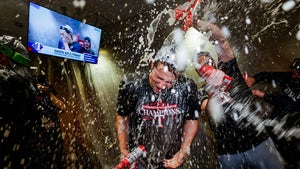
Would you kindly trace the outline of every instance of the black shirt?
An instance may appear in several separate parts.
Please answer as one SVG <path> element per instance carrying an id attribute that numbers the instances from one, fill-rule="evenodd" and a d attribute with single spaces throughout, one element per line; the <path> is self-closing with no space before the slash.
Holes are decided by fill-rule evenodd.
<path id="1" fill-rule="evenodd" d="M 243 152 L 251 149 L 261 143 L 268 138 L 268 136 L 263 129 L 262 131 L 256 129 L 257 124 L 253 120 L 253 116 L 259 117 L 260 111 L 258 100 L 256 100 L 252 94 L 250 89 L 245 82 L 237 64 L 236 59 L 234 59 L 228 62 L 219 64 L 219 68 L 232 78 L 231 86 L 228 92 L 232 100 L 230 102 L 226 102 L 221 105 L 223 111 L 224 119 L 221 123 L 217 125 L 211 121 L 211 128 L 215 135 L 217 143 L 217 154 L 234 154 L 239 152 Z"/>
<path id="2" fill-rule="evenodd" d="M 137 73 L 124 76 L 122 80 L 121 80 L 117 107 L 118 109 L 118 114 L 122 116 L 130 116 L 130 138 L 135 147 L 139 145 L 144 145 L 146 148 L 148 159 L 144 159 L 147 163 L 151 164 L 150 168 L 158 168 L 163 159 L 170 159 L 180 148 L 182 137 L 183 128 L 185 120 L 198 120 L 199 104 L 197 97 L 197 86 L 192 80 L 184 77 L 181 77 L 171 89 L 167 89 L 159 94 L 154 93 L 149 83 L 149 78 L 147 74 L 141 74 Z"/>
<path id="3" fill-rule="evenodd" d="M 7 69 L 0 64 L 0 134 L 1 135 L 0 142 L 0 168 L 4 168 L 9 166 L 12 168 L 30 168 L 30 164 L 34 166 L 34 160 L 39 157 L 35 152 L 36 145 L 38 137 L 36 131 L 42 125 L 39 122 L 38 115 L 36 111 L 36 92 L 32 84 L 30 79 L 21 76 L 11 70 Z"/>

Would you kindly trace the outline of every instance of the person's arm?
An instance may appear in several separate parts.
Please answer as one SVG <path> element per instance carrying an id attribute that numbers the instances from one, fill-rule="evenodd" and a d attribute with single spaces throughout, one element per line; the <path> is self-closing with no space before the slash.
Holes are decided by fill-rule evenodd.
<path id="1" fill-rule="evenodd" d="M 54 105 L 60 109 L 61 111 L 65 111 L 66 107 L 64 103 L 59 99 L 51 92 L 49 92 L 49 95 L 51 100 L 54 104 Z"/>
<path id="2" fill-rule="evenodd" d="M 125 74 L 122 78 L 119 85 L 119 89 L 117 105 L 116 124 L 116 128 L 117 136 L 119 143 L 119 148 L 121 155 L 121 159 L 125 157 L 128 157 L 130 153 L 129 146 L 129 142 L 130 122 L 130 113 L 134 111 L 135 111 L 135 106 L 137 102 L 136 98 L 135 97 L 135 89 L 133 83 L 135 78 L 134 74 Z"/>
<path id="3" fill-rule="evenodd" d="M 182 141 L 180 150 L 174 155 L 172 159 L 165 159 L 164 162 L 164 166 L 168 168 L 176 168 L 182 165 L 183 162 L 185 157 L 189 154 L 190 150 L 190 147 L 198 129 L 198 120 L 186 120 L 184 125 L 183 134 L 183 139 Z"/>
<path id="4" fill-rule="evenodd" d="M 64 47 L 65 50 L 70 51 L 72 50 L 70 49 L 69 44 L 70 44 L 73 42 L 73 38 L 72 35 L 66 34 L 68 33 L 63 33 L 61 36 Z"/>
<path id="5" fill-rule="evenodd" d="M 130 153 L 129 154 L 128 147 L 128 143 L 129 125 L 129 117 L 127 116 L 123 116 L 117 115 L 116 118 L 116 125 L 117 135 L 119 143 L 120 153 L 121 151 L 121 157 L 128 157 Z"/>
<path id="6" fill-rule="evenodd" d="M 206 112 L 206 110 L 208 102 L 208 98 L 207 98 L 203 100 L 201 104 L 200 109 L 205 112 Z"/>
<path id="7" fill-rule="evenodd" d="M 245 81 L 248 87 L 252 87 L 256 82 L 255 78 L 251 77 L 249 77 L 245 79 Z"/>
<path id="8" fill-rule="evenodd" d="M 68 43 L 66 42 L 65 41 L 64 46 L 66 51 L 71 51 L 71 50 Z"/>
<path id="9" fill-rule="evenodd" d="M 259 90 L 252 90 L 253 95 L 257 96 L 257 97 L 261 98 L 266 102 L 277 106 L 286 107 L 288 105 L 292 105 L 297 102 L 293 100 L 289 97 L 284 95 L 275 95 L 266 93 Z"/>
<path id="10" fill-rule="evenodd" d="M 184 154 L 185 156 L 189 154 L 190 150 L 190 145 L 191 145 L 194 138 L 198 129 L 198 120 L 186 120 L 184 125 L 183 136 L 183 140 L 181 144 L 181 147 L 180 152 Z"/>
<path id="11" fill-rule="evenodd" d="M 217 53 L 219 60 L 223 62 L 227 62 L 233 59 L 234 59 L 234 55 L 230 45 L 228 41 L 223 33 L 220 28 L 215 25 L 212 23 L 207 22 L 200 20 L 198 20 L 195 26 L 197 29 L 208 34 L 208 37 L 210 41 L 215 42 L 216 53 Z"/>

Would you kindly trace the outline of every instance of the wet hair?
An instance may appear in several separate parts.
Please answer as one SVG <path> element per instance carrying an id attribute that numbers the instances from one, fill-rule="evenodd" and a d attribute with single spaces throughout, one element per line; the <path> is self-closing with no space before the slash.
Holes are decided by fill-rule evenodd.
<path id="1" fill-rule="evenodd" d="M 84 40 L 89 41 L 87 42 L 91 43 L 91 39 L 88 37 L 84 37 Z"/>
<path id="2" fill-rule="evenodd" d="M 174 66 L 174 65 L 169 63 L 169 62 L 158 60 L 154 60 L 154 67 L 157 67 L 159 63 L 161 63 L 168 67 L 168 71 L 169 71 L 175 75 L 176 77 L 179 73 Z"/>
<path id="3" fill-rule="evenodd" d="M 176 71 L 176 74 L 184 72 L 187 66 L 187 62 L 183 62 L 183 60 L 179 61 L 180 57 L 178 56 L 184 54 L 185 51 L 181 48 L 179 47 L 175 44 L 171 44 L 169 45 L 165 45 L 160 48 L 156 54 L 154 58 L 155 61 L 160 61 L 169 67 L 169 70 L 174 71 Z"/>

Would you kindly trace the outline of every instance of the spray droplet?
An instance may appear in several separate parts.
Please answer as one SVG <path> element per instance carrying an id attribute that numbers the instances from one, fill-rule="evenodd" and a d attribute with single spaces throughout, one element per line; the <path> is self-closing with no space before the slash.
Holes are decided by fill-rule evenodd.
<path id="1" fill-rule="evenodd" d="M 221 29 L 224 34 L 227 38 L 231 36 L 229 35 L 231 35 L 229 30 L 228 27 L 223 26 Z"/>
<path id="2" fill-rule="evenodd" d="M 294 0 L 288 0 L 290 1 L 286 1 L 282 6 L 282 9 L 285 11 L 289 11 L 293 9 L 294 8 L 296 4 Z"/>
<path id="3" fill-rule="evenodd" d="M 146 0 L 147 5 L 148 4 L 152 4 L 155 3 L 155 0 Z"/>
<path id="4" fill-rule="evenodd" d="M 277 85 L 275 81 L 273 79 L 272 81 L 272 85 L 275 89 L 277 86 Z"/>
<path id="5" fill-rule="evenodd" d="M 299 30 L 296 35 L 296 38 L 299 42 L 300 40 L 300 30 Z"/>
<path id="6" fill-rule="evenodd" d="M 244 49 L 245 53 L 245 54 L 249 54 L 249 50 L 247 46 L 246 45 Z"/>
<path id="7" fill-rule="evenodd" d="M 261 0 L 261 3 L 270 3 L 274 0 Z"/>
<path id="8" fill-rule="evenodd" d="M 251 20 L 248 18 L 247 17 L 245 21 L 247 25 L 250 25 L 251 24 Z"/>

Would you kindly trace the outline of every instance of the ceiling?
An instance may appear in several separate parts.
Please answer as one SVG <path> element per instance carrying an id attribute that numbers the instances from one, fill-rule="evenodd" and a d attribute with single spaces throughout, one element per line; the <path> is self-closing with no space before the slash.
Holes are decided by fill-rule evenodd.
<path id="1" fill-rule="evenodd" d="M 289 61 L 300 53 L 298 49 L 299 41 L 296 40 L 295 35 L 299 30 L 300 18 L 300 0 L 293 1 L 296 3 L 294 8 L 289 11 L 282 10 L 283 3 L 288 1 L 274 0 L 211 0 L 206 2 L 210 2 L 210 6 L 214 6 L 211 11 L 203 9 L 201 16 L 208 17 L 212 14 L 218 19 L 218 23 L 229 28 L 231 32 L 230 42 L 240 53 L 242 57 L 248 59 L 248 65 L 252 64 L 266 62 L 272 62 L 280 64 L 285 63 L 279 61 L 283 56 L 284 50 L 288 48 L 294 48 L 291 52 L 286 54 Z M 140 59 L 137 55 L 141 55 L 145 51 L 138 48 L 140 41 L 140 36 L 145 41 L 149 26 L 155 17 L 164 9 L 172 9 L 189 0 L 31 0 L 34 2 L 45 7 L 100 28 L 103 29 L 101 47 L 114 48 L 114 53 L 122 62 L 135 57 L 136 61 Z M 21 38 L 26 42 L 27 33 L 28 5 L 29 0 L 0 0 L 0 7 L 3 14 L 0 17 L 2 25 L 0 29 L 0 34 L 9 34 Z M 168 34 L 172 28 L 161 22 L 158 27 L 156 41 L 153 45 L 160 46 L 161 42 L 165 37 L 160 35 Z M 246 45 L 252 54 L 250 59 L 244 52 Z M 247 18 L 251 19 L 251 24 L 244 24 Z M 206 8 L 206 3 L 202 8 Z M 269 1 L 270 3 L 263 3 Z"/>
<path id="2" fill-rule="evenodd" d="M 139 19 L 142 15 L 144 18 L 146 13 L 152 10 L 157 10 L 168 7 L 171 8 L 185 1 L 186 0 L 176 0 L 155 0 L 155 3 L 151 2 L 151 0 L 32 0 L 32 2 L 36 3 L 49 9 L 51 9 L 57 12 L 87 23 L 103 29 L 103 31 L 110 31 L 121 25 L 125 25 L 128 20 L 132 20 L 129 22 L 136 22 L 127 27 L 126 29 L 133 29 L 136 25 L 135 23 L 140 23 Z M 29 0 L 15 0 L 13 1 L 5 0 L 0 2 L 0 7 L 2 11 L 5 15 L 0 16 L 3 25 L 0 29 L 0 33 L 10 33 L 10 34 L 22 37 L 26 37 L 27 22 L 28 10 L 28 4 Z M 124 30 L 126 27 L 120 28 Z"/>
<path id="3" fill-rule="evenodd" d="M 33 2 L 45 7 L 87 23 L 103 29 L 107 34 L 103 34 L 104 36 L 115 30 L 123 32 L 123 31 L 130 30 L 134 32 L 139 25 L 149 25 L 152 20 L 159 12 L 166 8 L 171 10 L 189 0 L 31 0 Z M 245 22 L 245 17 L 251 17 L 252 22 L 259 22 L 254 29 L 259 29 L 258 25 L 266 26 L 268 21 L 271 21 L 281 15 L 280 9 L 284 1 L 274 0 L 269 0 L 269 1 L 274 3 L 261 3 L 268 0 L 264 0 L 259 1 L 255 0 L 239 0 L 235 1 L 229 0 L 222 1 L 218 0 L 211 0 L 211 2 L 217 3 L 216 7 L 213 12 L 217 12 L 218 17 L 226 16 L 230 17 L 230 23 L 226 24 L 233 24 L 237 27 L 245 25 L 240 22 Z M 0 33 L 10 33 L 14 35 L 17 34 L 22 37 L 26 37 L 27 29 L 28 3 L 30 0 L 16 0 L 12 1 L 6 0 L 2 0 L 0 3 L 0 7 L 3 14 L 1 17 L 2 26 L 0 29 Z M 290 25 L 297 25 L 299 22 L 300 4 L 297 0 L 296 8 L 292 11 L 285 12 L 283 19 L 287 19 Z"/>

